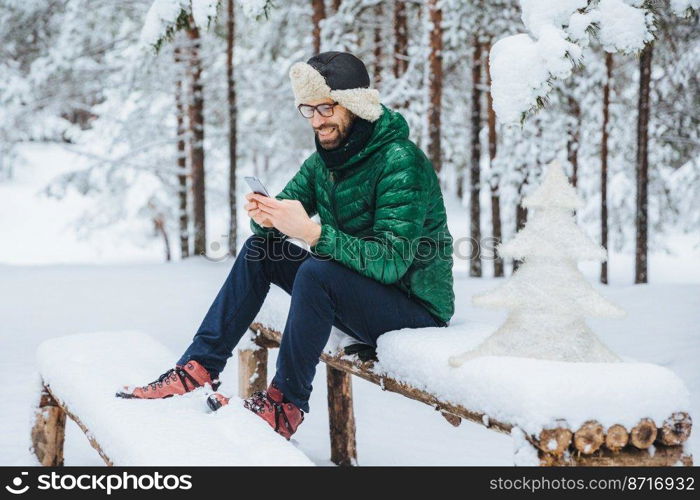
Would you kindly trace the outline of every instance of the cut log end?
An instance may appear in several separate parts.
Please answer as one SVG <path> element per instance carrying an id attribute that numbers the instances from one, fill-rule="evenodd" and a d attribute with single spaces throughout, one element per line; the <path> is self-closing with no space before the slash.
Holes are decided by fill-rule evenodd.
<path id="1" fill-rule="evenodd" d="M 541 431 L 536 442 L 539 449 L 548 454 L 556 456 L 561 456 L 568 448 L 571 443 L 573 434 L 569 428 L 555 428 L 553 429 L 545 429 Z"/>
<path id="2" fill-rule="evenodd" d="M 605 446 L 612 451 L 615 452 L 619 451 L 627 445 L 629 441 L 629 433 L 625 427 L 619 424 L 614 424 L 608 428 L 605 438 Z"/>
<path id="3" fill-rule="evenodd" d="M 657 429 L 654 421 L 648 418 L 643 418 L 630 432 L 630 443 L 638 449 L 647 449 L 653 444 L 657 436 Z"/>
<path id="4" fill-rule="evenodd" d="M 661 443 L 668 446 L 673 446 L 682 444 L 689 438 L 692 427 L 692 420 L 689 414 L 685 412 L 676 412 L 664 421 L 663 425 L 658 431 L 657 440 Z"/>
<path id="5" fill-rule="evenodd" d="M 595 452 L 602 446 L 605 441 L 605 436 L 603 427 L 599 422 L 591 420 L 586 422 L 578 429 L 574 435 L 574 446 L 579 452 L 587 455 Z"/>

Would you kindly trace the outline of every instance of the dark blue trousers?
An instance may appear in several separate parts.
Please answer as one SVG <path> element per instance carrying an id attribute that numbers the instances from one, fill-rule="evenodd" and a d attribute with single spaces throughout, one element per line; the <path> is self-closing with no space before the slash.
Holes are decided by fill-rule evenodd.
<path id="1" fill-rule="evenodd" d="M 278 236 L 271 235 L 267 238 L 254 235 L 247 239 L 230 272 L 187 350 L 177 363 L 183 364 L 192 359 L 197 360 L 215 376 L 222 371 L 233 350 L 254 319 L 263 303 L 272 282 L 291 295 L 291 302 L 278 356 L 274 380 L 286 398 L 305 412 L 309 411 L 308 403 L 317 364 L 334 326 L 363 343 L 375 346 L 377 339 L 382 333 L 403 328 L 446 326 L 444 322 L 434 316 L 423 306 L 392 285 L 385 285 L 362 275 L 334 261 L 321 258 Z"/>

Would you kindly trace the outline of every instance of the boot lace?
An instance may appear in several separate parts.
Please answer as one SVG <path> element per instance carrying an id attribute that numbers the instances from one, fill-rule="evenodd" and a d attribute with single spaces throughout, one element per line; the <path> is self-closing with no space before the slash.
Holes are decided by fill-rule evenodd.
<path id="1" fill-rule="evenodd" d="M 244 400 L 244 407 L 256 413 L 259 413 L 269 405 L 274 409 L 275 432 L 279 432 L 280 424 L 282 422 L 289 433 L 293 433 L 295 431 L 286 413 L 283 408 L 283 403 L 280 403 L 271 398 L 265 389 L 264 391 L 255 391 L 250 398 Z M 303 419 L 303 411 L 302 413 L 302 421 Z"/>
<path id="2" fill-rule="evenodd" d="M 251 397 L 244 400 L 244 407 L 256 413 L 260 413 L 265 407 L 265 400 L 272 402 L 271 398 L 267 395 L 267 391 L 255 391 L 251 396 Z"/>
<path id="3" fill-rule="evenodd" d="M 165 372 L 152 382 L 148 383 L 147 386 L 152 390 L 156 390 L 157 387 L 162 387 L 163 383 L 170 384 L 170 379 L 173 378 L 174 373 L 179 379 L 185 390 L 191 390 L 201 386 L 190 374 L 180 367 L 176 367 Z M 188 389 L 187 382 L 189 381 L 192 389 Z"/>

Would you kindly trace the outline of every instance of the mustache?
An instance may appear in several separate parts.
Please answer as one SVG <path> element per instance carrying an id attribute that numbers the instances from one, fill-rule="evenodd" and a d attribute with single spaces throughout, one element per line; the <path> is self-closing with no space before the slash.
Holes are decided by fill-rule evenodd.
<path id="1" fill-rule="evenodd" d="M 320 127 L 313 127 L 313 129 L 315 132 L 319 132 L 321 130 L 334 127 L 338 129 L 340 128 L 338 124 L 332 124 L 326 123 L 328 124 L 325 124 Z"/>

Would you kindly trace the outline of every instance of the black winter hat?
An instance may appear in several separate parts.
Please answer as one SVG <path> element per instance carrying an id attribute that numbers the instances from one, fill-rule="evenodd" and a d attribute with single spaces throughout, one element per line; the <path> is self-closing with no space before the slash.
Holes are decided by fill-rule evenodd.
<path id="1" fill-rule="evenodd" d="M 289 73 L 295 97 L 295 105 L 325 98 L 330 98 L 336 101 L 360 117 L 372 122 L 379 118 L 382 113 L 378 90 L 370 88 L 370 78 L 364 63 L 351 53 L 346 52 L 328 51 L 312 56 L 306 63 L 298 62 L 292 65 Z"/>

